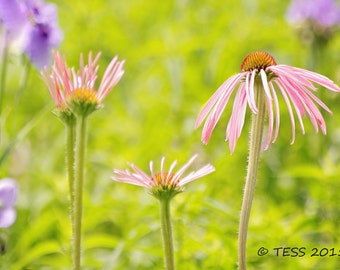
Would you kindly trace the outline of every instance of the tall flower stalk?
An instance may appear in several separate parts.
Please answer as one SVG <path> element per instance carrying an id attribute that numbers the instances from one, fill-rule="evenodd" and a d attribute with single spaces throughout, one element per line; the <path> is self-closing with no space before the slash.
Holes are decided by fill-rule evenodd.
<path id="1" fill-rule="evenodd" d="M 247 232 L 252 202 L 254 195 L 260 159 L 262 138 L 264 126 L 265 114 L 266 109 L 265 106 L 265 100 L 264 91 L 261 84 L 256 83 L 254 88 L 256 95 L 256 103 L 258 110 L 258 114 L 252 114 L 251 131 L 250 129 L 249 144 L 248 165 L 241 209 L 239 228 L 238 246 L 239 266 L 240 269 L 246 269 L 246 246 Z"/>
<path id="2" fill-rule="evenodd" d="M 171 215 L 170 208 L 170 199 L 168 198 L 161 198 L 163 199 L 159 199 L 160 205 L 160 212 L 161 228 L 163 243 L 164 252 L 165 256 L 164 255 L 165 265 L 167 270 L 171 270 L 175 269 L 174 254 L 173 240 L 172 231 Z"/>
<path id="3" fill-rule="evenodd" d="M 70 113 L 70 117 L 69 122 L 65 123 L 66 135 L 66 160 L 67 172 L 69 188 L 70 208 L 70 214 L 72 225 L 74 221 L 73 213 L 74 206 L 74 195 L 75 197 L 74 190 L 75 168 L 75 153 L 76 131 L 76 120 L 74 115 Z"/>
<path id="4" fill-rule="evenodd" d="M 308 116 L 316 132 L 321 129 L 322 133 L 326 134 L 326 124 L 316 104 L 331 114 L 330 109 L 317 97 L 313 94 L 317 89 L 314 84 L 318 84 L 332 91 L 340 92 L 340 88 L 324 76 L 314 72 L 286 65 L 278 65 L 271 55 L 262 51 L 250 53 L 243 61 L 241 67 L 242 72 L 231 77 L 222 84 L 205 105 L 199 114 L 196 123 L 196 129 L 205 120 L 202 135 L 202 142 L 207 144 L 210 139 L 212 132 L 221 116 L 233 92 L 237 92 L 235 98 L 232 113 L 226 129 L 226 140 L 228 140 L 231 153 L 235 150 L 237 140 L 240 136 L 244 125 L 247 106 L 248 105 L 252 114 L 252 121 L 249 142 L 249 153 L 245 187 L 240 216 L 238 251 L 239 269 L 246 270 L 246 247 L 247 233 L 252 202 L 254 194 L 259 163 L 262 150 L 267 150 L 271 142 L 275 142 L 278 135 L 280 120 L 278 93 L 281 94 L 288 110 L 292 127 L 292 144 L 295 139 L 295 124 L 294 109 L 303 133 L 305 132 L 302 116 Z M 264 125 L 266 116 L 268 120 L 268 129 L 264 146 L 262 146 Z"/>
<path id="5" fill-rule="evenodd" d="M 195 154 L 190 160 L 175 173 L 174 169 L 178 161 L 174 161 L 171 165 L 169 171 L 165 172 L 164 168 L 165 158 L 163 157 L 161 161 L 160 172 L 155 173 L 152 160 L 150 163 L 150 170 L 151 174 L 149 175 L 137 167 L 133 164 L 129 164 L 133 171 L 125 170 L 125 171 L 114 169 L 114 174 L 111 178 L 118 182 L 122 182 L 144 187 L 148 189 L 152 195 L 158 199 L 160 204 L 160 212 L 161 228 L 164 253 L 164 262 L 166 270 L 174 270 L 175 268 L 174 252 L 172 232 L 170 205 L 171 199 L 183 190 L 184 185 L 197 179 L 209 174 L 215 170 L 212 165 L 208 164 L 196 171 L 191 172 L 186 176 L 182 178 L 182 176 L 188 168 L 194 161 L 198 157 Z"/>
<path id="6" fill-rule="evenodd" d="M 73 206 L 73 229 L 74 233 L 73 242 L 73 249 L 74 269 L 80 269 L 81 255 L 81 242 L 82 220 L 83 198 L 83 188 L 85 164 L 85 156 L 87 129 L 87 116 L 83 116 L 79 115 L 77 118 L 76 138 L 75 157 L 75 173 Z"/>
<path id="7" fill-rule="evenodd" d="M 57 52 L 53 54 L 54 62 L 51 72 L 47 67 L 42 72 L 42 76 L 52 97 L 56 106 L 56 114 L 65 121 L 67 122 L 67 155 L 70 195 L 72 234 L 73 270 L 81 269 L 82 218 L 83 214 L 83 192 L 85 169 L 85 161 L 87 130 L 87 122 L 88 116 L 98 109 L 102 107 L 102 102 L 115 85 L 119 82 L 124 73 L 123 66 L 125 61 L 118 61 L 118 57 L 114 57 L 105 71 L 101 82 L 97 91 L 95 89 L 95 85 L 97 78 L 97 74 L 99 67 L 97 63 L 101 54 L 99 52 L 94 59 L 90 51 L 87 64 L 84 63 L 83 55 L 80 58 L 80 66 L 79 71 L 68 67 L 64 58 Z"/>

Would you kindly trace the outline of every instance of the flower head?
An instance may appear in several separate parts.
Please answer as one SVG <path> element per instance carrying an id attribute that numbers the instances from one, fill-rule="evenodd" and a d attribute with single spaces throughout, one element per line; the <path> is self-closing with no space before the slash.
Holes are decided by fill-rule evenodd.
<path id="1" fill-rule="evenodd" d="M 5 179 L 0 180 L 0 228 L 6 228 L 12 225 L 14 222 L 16 218 L 16 211 L 14 207 L 14 204 L 16 200 L 17 194 L 17 186 L 16 182 L 12 179 L 7 178 Z"/>
<path id="2" fill-rule="evenodd" d="M 128 171 L 130 170 L 121 171 L 123 170 L 114 169 L 114 174 L 112 177 L 113 180 L 117 181 L 131 184 L 144 187 L 150 190 L 152 194 L 158 198 L 162 196 L 168 196 L 171 198 L 175 195 L 182 191 L 184 185 L 208 174 L 215 170 L 213 166 L 209 164 L 206 165 L 199 170 L 190 172 L 187 176 L 183 177 L 182 176 L 184 173 L 191 165 L 198 155 L 196 154 L 184 165 L 175 173 L 174 169 L 177 164 L 177 161 L 174 161 L 171 165 L 168 171 L 165 171 L 164 165 L 165 163 L 165 158 L 163 157 L 161 161 L 160 172 L 155 172 L 154 168 L 153 161 L 150 161 L 150 175 L 144 172 L 133 164 L 129 164 L 133 172 Z"/>
<path id="3" fill-rule="evenodd" d="M 240 135 L 244 124 L 247 105 L 248 105 L 252 113 L 257 114 L 258 110 L 255 100 L 255 91 L 264 91 L 268 122 L 267 142 L 265 148 L 266 150 L 270 143 L 275 141 L 278 135 L 280 119 L 278 93 L 281 94 L 289 112 L 292 129 L 292 144 L 295 139 L 295 120 L 293 110 L 294 109 L 303 133 L 305 132 L 304 125 L 302 119 L 303 116 L 308 116 L 316 132 L 320 129 L 325 135 L 326 131 L 326 125 L 321 113 L 316 105 L 317 104 L 329 113 L 331 113 L 330 109 L 317 97 L 312 93 L 317 90 L 314 84 L 318 84 L 332 91 L 340 92 L 340 88 L 329 79 L 324 76 L 314 72 L 286 65 L 277 65 L 273 57 L 266 52 L 258 51 L 250 54 L 245 58 L 241 66 L 241 73 L 234 75 L 225 81 L 212 96 L 200 112 L 196 121 L 196 129 L 206 118 L 202 133 L 202 139 L 203 143 L 208 143 L 212 133 L 226 106 L 233 92 L 237 92 L 235 98 L 233 108 L 226 132 L 226 139 L 229 143 L 231 154 L 235 150 L 236 142 Z"/>
<path id="4" fill-rule="evenodd" d="M 89 53 L 88 59 L 88 63 L 84 64 L 83 54 L 80 57 L 80 67 L 78 71 L 73 68 L 68 67 L 65 59 L 57 52 L 53 53 L 54 62 L 51 71 L 46 67 L 41 73 L 53 100 L 57 108 L 61 111 L 71 111 L 77 114 L 87 115 L 96 110 L 104 99 L 112 89 L 120 80 L 124 73 L 123 66 L 125 61 L 118 61 L 118 57 L 116 56 L 112 59 L 104 74 L 98 90 L 96 90 L 97 73 L 99 68 L 97 64 L 100 56 L 99 52 L 93 60 L 92 52 Z"/>
<path id="5" fill-rule="evenodd" d="M 46 3 L 41 0 L 30 0 L 18 1 L 14 0 L 10 1 L 6 0 L 0 0 L 0 18 L 3 22 L 3 24 L 11 40 L 21 39 L 24 51 L 35 66 L 40 69 L 49 64 L 51 56 L 50 57 L 51 50 L 59 45 L 63 37 L 63 35 L 58 25 L 57 10 L 57 5 L 50 3 Z"/>

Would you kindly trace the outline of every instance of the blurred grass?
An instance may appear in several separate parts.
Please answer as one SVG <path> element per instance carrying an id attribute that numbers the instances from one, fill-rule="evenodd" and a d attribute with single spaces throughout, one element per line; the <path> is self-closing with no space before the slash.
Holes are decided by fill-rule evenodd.
<path id="1" fill-rule="evenodd" d="M 267 1 L 235 0 L 226 2 L 213 0 L 201 1 L 106 1 L 102 0 L 90 2 L 75 0 L 71 2 L 59 0 L 54 2 L 58 5 L 60 24 L 66 37 L 60 49 L 70 64 L 78 66 L 79 53 L 102 51 L 100 74 L 115 54 L 126 61 L 125 76 L 104 102 L 105 107 L 90 117 L 85 188 L 84 225 L 84 269 L 162 269 L 163 264 L 157 201 L 140 188 L 113 182 L 110 178 L 113 167 L 125 169 L 127 160 L 148 171 L 148 160 L 160 160 L 161 156 L 166 155 L 168 163 L 175 158 L 184 163 L 193 153 L 200 153 L 196 166 L 210 162 L 216 167 L 216 172 L 188 186 L 185 192 L 174 199 L 172 206 L 177 269 L 236 269 L 238 220 L 246 167 L 248 119 L 234 154 L 230 155 L 224 137 L 231 106 L 227 108 L 208 145 L 200 143 L 201 129 L 194 130 L 195 119 L 202 105 L 225 79 L 238 72 L 244 56 L 254 50 L 265 50 L 273 54 L 277 62 L 306 68 L 309 62 L 310 52 L 283 18 L 289 2 L 273 0 L 269 6 Z M 323 99 L 333 110 L 333 117 L 325 116 L 328 126 L 328 135 L 314 134 L 311 125 L 305 120 L 307 135 L 298 134 L 294 145 L 290 145 L 291 128 L 285 106 L 281 106 L 281 126 L 278 140 L 263 155 L 250 223 L 248 242 L 249 269 L 338 269 L 340 265 L 339 257 L 315 257 L 293 258 L 256 255 L 261 245 L 270 249 L 280 246 L 331 247 L 339 251 L 339 143 L 339 96 L 322 92 Z M 20 100 L 16 103 L 20 77 L 24 70 L 19 59 L 12 54 L 5 96 L 5 116 L 1 145 L 2 152 L 32 119 L 39 118 L 32 129 L 15 146 L 1 165 L 1 177 L 15 177 L 20 185 L 20 194 L 17 205 L 18 219 L 12 227 L 6 230 L 9 240 L 7 252 L 1 259 L 1 269 L 70 269 L 70 227 L 68 213 L 68 190 L 64 160 L 64 129 L 62 123 L 51 113 L 42 112 L 46 106 L 54 107 L 38 71 L 32 69 Z M 335 35 L 328 48 L 327 71 L 316 70 L 340 82 L 339 62 L 340 37 Z"/>

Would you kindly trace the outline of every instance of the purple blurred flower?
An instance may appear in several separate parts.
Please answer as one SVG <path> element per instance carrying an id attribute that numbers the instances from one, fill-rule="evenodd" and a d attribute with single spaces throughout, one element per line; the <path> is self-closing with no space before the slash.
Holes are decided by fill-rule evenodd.
<path id="1" fill-rule="evenodd" d="M 0 0 L 0 16 L 1 22 L 4 26 L 8 33 L 10 39 L 15 39 L 20 33 L 24 31 L 25 26 L 27 22 L 27 19 L 24 13 L 23 6 L 23 5 L 16 1 L 10 0 Z"/>
<path id="2" fill-rule="evenodd" d="M 63 37 L 62 33 L 58 26 L 57 9 L 56 4 L 46 3 L 42 0 L 26 0 L 22 1 L 8 0 L 0 0 L 0 17 L 4 26 L 8 33 L 10 40 L 21 39 L 23 43 L 23 47 L 25 52 L 34 65 L 39 69 L 41 69 L 50 63 L 51 56 L 50 54 L 51 50 L 59 45 Z"/>
<path id="3" fill-rule="evenodd" d="M 336 1 L 332 0 L 312 0 L 314 1 L 306 0 L 292 0 L 287 12 L 286 16 L 288 21 L 293 24 L 296 23 L 303 23 L 307 21 L 310 21 L 318 24 L 319 26 L 329 28 L 327 27 L 332 27 L 340 24 L 340 9 Z"/>
<path id="4" fill-rule="evenodd" d="M 16 211 L 14 207 L 14 204 L 16 200 L 17 194 L 17 185 L 16 183 L 13 179 L 7 178 L 0 180 L 0 228 L 6 228 L 12 225 L 14 222 L 16 218 Z"/>

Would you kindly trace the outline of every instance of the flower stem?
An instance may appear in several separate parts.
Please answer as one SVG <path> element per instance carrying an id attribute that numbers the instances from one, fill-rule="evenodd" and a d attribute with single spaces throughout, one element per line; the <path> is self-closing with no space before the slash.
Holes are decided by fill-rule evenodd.
<path id="1" fill-rule="evenodd" d="M 261 150 L 261 144 L 264 124 L 265 112 L 265 95 L 261 85 L 255 84 L 256 100 L 257 104 L 258 112 L 257 114 L 252 114 L 252 119 L 251 130 L 249 140 L 249 144 L 248 165 L 246 179 L 242 204 L 240 218 L 239 230 L 238 243 L 238 248 L 239 270 L 246 270 L 246 243 L 248 226 L 250 214 L 255 188 L 260 158 Z"/>
<path id="2" fill-rule="evenodd" d="M 159 199 L 160 203 L 160 207 L 161 227 L 163 241 L 163 245 L 165 260 L 165 269 L 168 270 L 173 270 L 175 269 L 174 260 L 174 251 L 173 247 L 172 228 L 171 222 L 170 203 L 170 198 L 161 198 Z"/>
<path id="3" fill-rule="evenodd" d="M 82 210 L 83 190 L 84 168 L 85 147 L 86 141 L 86 134 L 87 124 L 86 126 L 87 117 L 80 114 L 77 118 L 76 140 L 75 153 L 75 168 L 74 191 L 73 214 L 74 221 L 73 224 L 73 270 L 80 270 L 81 260 L 81 235 L 82 227 L 81 229 L 82 221 Z"/>
<path id="4" fill-rule="evenodd" d="M 76 121 L 71 121 L 67 123 L 66 124 L 66 160 L 68 176 L 69 187 L 70 199 L 70 214 L 71 222 L 73 225 L 74 221 L 73 215 L 74 205 L 74 190 L 75 168 L 75 133 L 76 135 L 75 130 L 76 126 L 75 125 Z"/>

